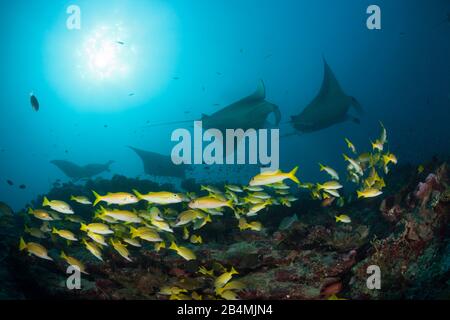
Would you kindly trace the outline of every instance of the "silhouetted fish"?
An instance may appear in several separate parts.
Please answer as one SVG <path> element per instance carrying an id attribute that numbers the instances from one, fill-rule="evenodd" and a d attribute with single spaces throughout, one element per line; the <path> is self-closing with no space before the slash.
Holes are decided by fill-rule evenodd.
<path id="1" fill-rule="evenodd" d="M 6 181 L 8 185 L 13 186 L 14 185 L 13 181 L 9 180 Z"/>
<path id="2" fill-rule="evenodd" d="M 24 189 L 26 189 L 26 185 L 23 184 L 18 187 L 23 190 Z"/>
<path id="3" fill-rule="evenodd" d="M 30 95 L 30 102 L 32 107 L 35 111 L 39 111 L 39 103 L 36 97 L 32 92 Z"/>

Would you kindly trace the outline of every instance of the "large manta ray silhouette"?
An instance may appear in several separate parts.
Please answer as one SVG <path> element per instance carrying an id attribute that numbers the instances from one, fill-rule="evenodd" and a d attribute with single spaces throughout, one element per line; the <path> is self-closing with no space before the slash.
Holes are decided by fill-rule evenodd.
<path id="1" fill-rule="evenodd" d="M 84 166 L 80 166 L 72 162 L 63 160 L 54 160 L 49 162 L 58 167 L 65 175 L 74 180 L 87 179 L 91 178 L 103 172 L 108 171 L 110 166 L 114 161 L 110 161 L 104 164 L 89 164 Z"/>
<path id="2" fill-rule="evenodd" d="M 348 114 L 351 105 L 361 115 L 363 111 L 362 107 L 355 98 L 345 94 L 328 64 L 324 58 L 324 75 L 322 85 L 320 90 L 316 97 L 310 102 L 302 112 L 298 115 L 291 116 L 291 123 L 298 132 L 304 133 L 317 131 L 345 121 L 351 120 L 359 124 L 359 119 Z"/>
<path id="3" fill-rule="evenodd" d="M 204 129 L 215 128 L 224 131 L 227 129 L 241 129 L 245 130 L 253 128 L 257 130 L 266 127 L 267 123 L 267 117 L 273 112 L 275 116 L 275 121 L 274 125 L 278 126 L 281 119 L 281 114 L 278 106 L 265 100 L 266 96 L 264 83 L 261 79 L 256 90 L 253 94 L 252 94 L 210 115 L 203 114 L 201 119 Z"/>
<path id="4" fill-rule="evenodd" d="M 201 120 L 203 128 L 207 129 L 212 128 L 218 129 L 224 133 L 226 129 L 241 129 L 246 130 L 252 128 L 256 130 L 265 128 L 267 124 L 267 117 L 273 112 L 275 116 L 275 121 L 274 126 L 278 126 L 281 119 L 281 114 L 278 106 L 265 100 L 266 96 L 264 83 L 260 79 L 256 91 L 252 94 L 225 107 L 210 115 L 202 114 Z M 150 125 L 146 127 L 154 127 L 158 126 L 192 122 L 198 120 L 184 120 Z"/>
<path id="5" fill-rule="evenodd" d="M 173 177 L 184 178 L 185 176 L 186 165 L 175 165 L 172 161 L 171 157 L 150 151 L 146 151 L 129 146 L 141 159 L 143 163 L 144 168 L 144 172 L 149 175 L 169 177 Z"/>

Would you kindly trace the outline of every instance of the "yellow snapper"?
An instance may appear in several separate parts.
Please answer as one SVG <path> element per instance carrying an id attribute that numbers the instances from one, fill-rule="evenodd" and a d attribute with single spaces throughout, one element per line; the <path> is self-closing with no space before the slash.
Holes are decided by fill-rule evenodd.
<path id="1" fill-rule="evenodd" d="M 137 237 L 143 240 L 150 242 L 161 242 L 162 240 L 158 233 L 155 231 L 149 228 L 145 227 L 141 227 L 137 229 L 136 229 L 132 227 L 130 229 L 132 238 L 136 238 Z"/>
<path id="2" fill-rule="evenodd" d="M 33 215 L 38 219 L 44 221 L 52 221 L 54 220 L 51 216 L 48 211 L 41 209 L 37 209 L 35 210 L 31 208 L 29 208 L 28 211 L 28 213 Z"/>
<path id="3" fill-rule="evenodd" d="M 64 253 L 64 251 L 61 251 L 60 257 L 66 261 L 69 265 L 78 267 L 81 273 L 88 274 L 83 263 L 77 259 L 73 257 L 69 256 Z"/>
<path id="4" fill-rule="evenodd" d="M 199 273 L 203 275 L 208 275 L 206 276 L 214 277 L 214 269 L 209 270 L 205 267 L 204 266 L 200 266 L 198 272 Z"/>
<path id="5" fill-rule="evenodd" d="M 193 200 L 188 204 L 189 208 L 194 209 L 214 209 L 224 207 L 229 207 L 233 209 L 233 202 L 230 200 L 226 201 L 220 200 L 214 197 L 208 196 L 204 196 L 206 197 L 201 197 Z"/>
<path id="6" fill-rule="evenodd" d="M 129 256 L 129 252 L 126 247 L 126 245 L 119 241 L 120 240 L 114 241 L 114 239 L 111 239 L 110 241 L 113 247 L 122 257 L 131 262 L 132 261 L 130 257 Z"/>
<path id="7" fill-rule="evenodd" d="M 341 214 L 343 215 L 335 216 L 335 218 L 336 222 L 349 223 L 351 223 L 351 218 L 347 215 Z"/>
<path id="8" fill-rule="evenodd" d="M 337 172 L 332 168 L 324 165 L 320 163 L 319 162 L 320 170 L 321 171 L 325 171 L 330 175 L 332 179 L 339 180 L 339 176 Z"/>
<path id="9" fill-rule="evenodd" d="M 254 221 L 250 223 L 248 223 L 246 219 L 242 217 L 239 220 L 238 226 L 241 231 L 249 229 L 255 231 L 259 231 L 262 229 L 262 225 L 260 222 Z"/>
<path id="10" fill-rule="evenodd" d="M 345 154 L 343 154 L 344 159 L 350 163 L 352 168 L 356 171 L 357 174 L 362 175 L 363 175 L 363 171 L 359 163 L 355 160 L 349 157 Z"/>
<path id="11" fill-rule="evenodd" d="M 230 281 L 224 286 L 215 290 L 216 294 L 222 295 L 222 292 L 229 290 L 242 290 L 246 288 L 245 284 L 240 281 L 234 280 L 232 281 Z"/>
<path id="12" fill-rule="evenodd" d="M 237 295 L 238 294 L 233 291 L 229 290 L 226 290 L 217 295 L 220 295 L 223 299 L 228 300 L 239 300 L 239 299 Z"/>
<path id="13" fill-rule="evenodd" d="M 95 200 L 92 206 L 96 206 L 98 203 L 103 201 L 109 204 L 124 205 L 137 203 L 139 201 L 137 197 L 134 195 L 129 193 L 123 192 L 112 193 L 108 193 L 105 195 L 99 195 L 96 191 L 92 191 L 96 199 Z"/>
<path id="14" fill-rule="evenodd" d="M 374 188 L 367 188 L 365 189 L 360 191 L 359 189 L 357 192 L 358 199 L 359 198 L 368 198 L 377 197 L 377 196 L 382 194 L 382 191 L 379 190 Z"/>
<path id="15" fill-rule="evenodd" d="M 67 240 L 73 241 L 77 241 L 79 240 L 75 237 L 74 233 L 68 230 L 59 230 L 55 228 L 53 228 L 52 231 L 53 234 L 57 234 L 58 235 L 62 238 L 66 239 Z"/>
<path id="16" fill-rule="evenodd" d="M 383 161 L 385 166 L 392 162 L 392 163 L 397 164 L 398 161 L 396 157 L 393 153 L 388 153 L 384 155 L 383 156 Z"/>
<path id="17" fill-rule="evenodd" d="M 280 170 L 272 171 L 266 171 L 259 174 L 252 178 L 249 184 L 251 187 L 254 186 L 259 186 L 268 185 L 284 181 L 285 179 L 289 179 L 293 181 L 298 184 L 300 184 L 300 182 L 295 175 L 298 169 L 298 166 L 288 173 L 284 173 Z"/>
<path id="18" fill-rule="evenodd" d="M 93 254 L 96 258 L 102 261 L 103 261 L 102 255 L 101 254 L 101 250 L 96 244 L 92 242 L 88 242 L 84 239 L 83 238 L 83 242 L 87 250 Z"/>
<path id="19" fill-rule="evenodd" d="M 158 242 L 154 244 L 155 251 L 158 252 L 162 249 L 165 248 L 166 248 L 165 242 L 163 240 L 162 242 Z"/>
<path id="20" fill-rule="evenodd" d="M 355 154 L 356 154 L 356 149 L 352 142 L 347 138 L 345 138 L 345 142 L 347 143 L 347 147 Z"/>
<path id="21" fill-rule="evenodd" d="M 174 242 L 172 242 L 169 248 L 170 249 L 175 250 L 177 253 L 179 255 L 188 261 L 191 260 L 195 260 L 196 258 L 196 256 L 194 252 L 193 252 L 189 249 L 185 247 L 179 246 Z"/>
<path id="22" fill-rule="evenodd" d="M 107 225 L 100 223 L 92 223 L 87 225 L 82 223 L 81 224 L 80 230 L 83 231 L 87 231 L 92 232 L 98 234 L 105 235 L 114 233 Z"/>
<path id="23" fill-rule="evenodd" d="M 226 189 L 231 191 L 234 192 L 239 193 L 243 192 L 243 189 L 241 187 L 234 185 L 225 185 L 225 187 Z"/>
<path id="24" fill-rule="evenodd" d="M 71 195 L 70 200 L 73 201 L 74 201 L 80 204 L 91 205 L 92 203 L 87 197 L 83 196 L 75 196 Z"/>
<path id="25" fill-rule="evenodd" d="M 181 212 L 179 216 L 178 216 L 174 226 L 181 226 L 187 224 L 196 219 L 202 218 L 206 216 L 207 215 L 202 212 L 197 210 L 191 210 L 188 210 Z"/>
<path id="26" fill-rule="evenodd" d="M 20 251 L 26 250 L 28 253 L 36 256 L 40 258 L 53 261 L 53 259 L 52 258 L 48 256 L 48 252 L 46 248 L 43 246 L 37 243 L 31 242 L 25 243 L 24 239 L 20 237 L 20 242 L 19 247 Z"/>
<path id="27" fill-rule="evenodd" d="M 127 238 L 123 238 L 123 241 L 135 247 L 142 247 L 142 246 L 138 240 L 137 239 Z"/>
<path id="28" fill-rule="evenodd" d="M 184 293 L 189 292 L 185 289 L 183 289 L 175 286 L 169 287 L 171 286 L 165 286 L 160 289 L 159 294 L 164 295 L 177 295 L 181 293 Z"/>
<path id="29" fill-rule="evenodd" d="M 101 207 L 101 212 L 106 216 L 108 216 L 116 220 L 125 222 L 134 223 L 141 223 L 142 219 L 135 213 L 130 211 L 125 210 L 111 209 L 107 209 L 103 207 Z"/>
<path id="30" fill-rule="evenodd" d="M 63 201 L 57 200 L 51 200 L 51 201 L 46 197 L 45 196 L 42 205 L 42 206 L 46 207 L 47 206 L 56 211 L 60 213 L 67 214 L 74 214 L 74 212 L 70 206 L 70 205 Z"/>
<path id="31" fill-rule="evenodd" d="M 87 236 L 94 241 L 99 244 L 104 246 L 108 246 L 103 235 L 91 232 L 87 232 Z"/>
<path id="32" fill-rule="evenodd" d="M 190 238 L 190 242 L 194 244 L 201 244 L 203 241 L 201 236 L 199 235 L 192 235 Z"/>
<path id="33" fill-rule="evenodd" d="M 150 203 L 154 203 L 163 205 L 168 204 L 172 204 L 179 203 L 183 201 L 183 199 L 179 194 L 170 192 L 163 191 L 159 192 L 150 192 L 147 194 L 142 194 L 137 191 L 138 190 L 133 190 L 133 191 L 139 200 L 144 200 Z"/>
<path id="34" fill-rule="evenodd" d="M 338 182 L 334 180 L 330 181 L 329 181 L 322 184 L 317 183 L 317 189 L 320 190 L 337 190 L 342 188 L 343 186 Z"/>
<path id="35" fill-rule="evenodd" d="M 229 272 L 225 272 L 215 279 L 214 285 L 215 285 L 216 290 L 223 287 L 232 279 L 233 275 L 238 274 L 238 273 L 234 268 L 232 266 Z"/>
<path id="36" fill-rule="evenodd" d="M 25 227 L 24 231 L 34 237 L 40 239 L 45 239 L 46 237 L 45 233 L 40 229 L 36 228 L 30 228 L 25 225 Z"/>

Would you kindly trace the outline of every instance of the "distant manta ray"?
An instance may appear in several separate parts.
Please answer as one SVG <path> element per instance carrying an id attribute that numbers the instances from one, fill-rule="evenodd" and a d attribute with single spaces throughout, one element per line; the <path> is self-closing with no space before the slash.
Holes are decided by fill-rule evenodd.
<path id="1" fill-rule="evenodd" d="M 363 114 L 363 109 L 356 99 L 345 94 L 327 62 L 324 58 L 324 75 L 322 85 L 320 90 L 316 97 L 311 101 L 299 115 L 291 116 L 291 123 L 298 132 L 303 133 L 312 132 L 327 128 L 335 124 L 350 120 L 359 123 L 359 119 L 348 114 L 350 106 L 353 106 L 358 113 Z"/>
<path id="2" fill-rule="evenodd" d="M 144 168 L 144 172 L 149 175 L 168 177 L 174 177 L 183 178 L 185 177 L 186 165 L 175 165 L 172 161 L 171 157 L 157 153 L 143 150 L 139 149 L 129 146 L 129 148 L 135 152 L 139 156 L 143 163 Z"/>
<path id="3" fill-rule="evenodd" d="M 185 123 L 196 121 L 202 121 L 202 126 L 206 129 L 213 128 L 218 129 L 225 133 L 225 129 L 241 129 L 246 130 L 252 128 L 256 130 L 266 127 L 267 123 L 267 117 L 273 112 L 275 116 L 275 122 L 274 126 L 278 126 L 281 119 L 281 114 L 278 106 L 265 100 L 266 96 L 264 83 L 261 79 L 257 87 L 256 91 L 252 94 L 225 107 L 210 115 L 202 114 L 201 120 L 193 120 L 177 121 L 165 123 L 150 125 L 147 127 Z"/>
<path id="4" fill-rule="evenodd" d="M 63 160 L 54 160 L 50 162 L 60 169 L 65 175 L 74 180 L 87 179 L 91 178 L 103 172 L 108 171 L 110 166 L 114 161 L 110 161 L 105 164 L 89 164 L 84 166 L 80 166 L 72 162 Z"/>

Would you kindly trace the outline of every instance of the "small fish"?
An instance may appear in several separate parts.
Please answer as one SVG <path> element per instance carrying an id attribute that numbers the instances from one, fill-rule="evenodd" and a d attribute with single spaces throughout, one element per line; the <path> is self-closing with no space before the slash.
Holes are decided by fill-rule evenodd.
<path id="1" fill-rule="evenodd" d="M 138 190 L 133 190 L 134 193 L 139 200 L 144 200 L 150 203 L 163 204 L 161 205 L 179 203 L 183 201 L 182 197 L 177 193 L 168 192 L 164 191 L 158 192 L 150 192 L 147 194 L 142 194 L 137 191 Z"/>
<path id="2" fill-rule="evenodd" d="M 131 246 L 138 247 L 142 247 L 142 246 L 138 240 L 137 239 L 127 238 L 123 238 L 122 240 L 127 243 L 131 245 Z"/>
<path id="3" fill-rule="evenodd" d="M 158 293 L 162 295 L 177 295 L 181 293 L 186 293 L 189 292 L 185 289 L 183 289 L 178 287 L 172 286 L 174 287 L 167 286 L 163 286 Z"/>
<path id="4" fill-rule="evenodd" d="M 421 174 L 425 169 L 423 165 L 419 165 L 417 169 L 418 174 Z"/>
<path id="5" fill-rule="evenodd" d="M 260 231 L 262 228 L 262 224 L 259 222 L 255 221 L 248 223 L 246 219 L 242 217 L 239 220 L 238 226 L 241 231 L 249 229 L 253 231 Z"/>
<path id="6" fill-rule="evenodd" d="M 343 186 L 338 182 L 334 180 L 330 181 L 329 181 L 322 184 L 317 183 L 317 189 L 320 190 L 337 190 L 342 188 Z"/>
<path id="7" fill-rule="evenodd" d="M 248 186 L 244 187 L 244 190 L 254 192 L 259 192 L 264 190 L 264 188 L 260 186 Z M 269 184 L 272 185 L 274 184 Z"/>
<path id="8" fill-rule="evenodd" d="M 87 236 L 94 241 L 99 244 L 103 246 L 108 246 L 103 235 L 91 232 L 90 230 L 88 233 L 87 231 Z"/>
<path id="9" fill-rule="evenodd" d="M 122 41 L 116 41 L 116 43 L 120 45 L 124 45 L 124 42 Z"/>
<path id="10" fill-rule="evenodd" d="M 40 239 L 45 239 L 46 237 L 45 233 L 40 229 L 36 228 L 30 228 L 25 225 L 24 231 L 34 237 Z"/>
<path id="11" fill-rule="evenodd" d="M 154 248 L 156 252 L 159 252 L 161 249 L 166 248 L 165 242 L 163 241 L 155 243 Z"/>
<path id="12" fill-rule="evenodd" d="M 100 223 L 91 223 L 87 225 L 83 223 L 81 223 L 80 231 L 91 232 L 103 235 L 111 234 L 115 233 L 108 227 L 108 225 Z"/>
<path id="13" fill-rule="evenodd" d="M 369 198 L 376 197 L 382 194 L 382 191 L 379 190 L 374 188 L 367 188 L 363 190 L 358 190 L 357 193 L 358 198 Z"/>
<path id="14" fill-rule="evenodd" d="M 249 184 L 251 186 L 259 186 L 268 185 L 284 181 L 285 179 L 289 179 L 293 181 L 298 184 L 300 184 L 300 182 L 295 175 L 299 167 L 295 167 L 293 170 L 288 173 L 284 173 L 280 170 L 272 171 L 266 171 L 259 174 L 252 178 Z"/>
<path id="15" fill-rule="evenodd" d="M 128 254 L 130 254 L 125 244 L 124 244 L 118 240 L 116 241 L 113 240 L 115 239 L 111 239 L 110 241 L 113 247 L 119 254 L 120 255 L 128 261 L 132 261 Z"/>
<path id="16" fill-rule="evenodd" d="M 347 215 L 342 214 L 338 216 L 335 216 L 335 218 L 336 222 L 349 223 L 351 223 L 351 218 Z"/>
<path id="17" fill-rule="evenodd" d="M 74 201 L 80 204 L 91 205 L 92 203 L 87 197 L 83 196 L 75 196 L 71 195 L 70 200 L 73 201 Z"/>
<path id="18" fill-rule="evenodd" d="M 181 212 L 176 221 L 174 225 L 175 226 L 180 226 L 185 225 L 191 222 L 196 219 L 200 219 L 205 217 L 205 215 L 203 212 L 196 210 L 191 209 L 189 210 L 188 210 Z"/>
<path id="19" fill-rule="evenodd" d="M 111 204 L 124 205 L 137 203 L 139 201 L 137 197 L 135 195 L 128 193 L 124 192 L 112 193 L 107 193 L 106 195 L 102 196 L 97 193 L 94 190 L 93 193 L 96 199 L 95 200 L 92 206 L 96 206 L 98 203 L 103 201 L 109 204 Z"/>
<path id="20" fill-rule="evenodd" d="M 157 232 L 147 227 L 141 227 L 136 229 L 130 226 L 130 230 L 132 239 L 133 239 L 137 237 L 143 240 L 150 242 L 159 242 L 163 241 Z"/>
<path id="21" fill-rule="evenodd" d="M 194 244 L 202 244 L 203 242 L 202 237 L 199 235 L 192 235 L 190 238 L 190 242 Z"/>
<path id="22" fill-rule="evenodd" d="M 51 200 L 51 201 L 46 197 L 45 196 L 42 205 L 42 206 L 46 207 L 47 206 L 56 211 L 60 213 L 67 214 L 74 214 L 74 212 L 70 205 L 63 201 L 57 200 Z"/>
<path id="23" fill-rule="evenodd" d="M 103 261 L 101 249 L 94 243 L 92 242 L 88 242 L 84 239 L 83 238 L 83 243 L 88 251 L 92 253 L 96 258 L 102 261 Z"/>
<path id="24" fill-rule="evenodd" d="M 232 279 L 233 275 L 238 274 L 239 274 L 234 268 L 232 266 L 229 272 L 225 272 L 218 277 L 216 278 L 214 283 L 216 290 L 223 287 Z"/>
<path id="25" fill-rule="evenodd" d="M 191 260 L 195 260 L 196 258 L 196 256 L 194 252 L 193 252 L 189 249 L 185 247 L 179 246 L 174 242 L 172 242 L 169 248 L 170 249 L 175 250 L 177 253 L 179 255 L 188 261 Z"/>
<path id="26" fill-rule="evenodd" d="M 61 251 L 60 257 L 66 261 L 70 266 L 75 266 L 79 269 L 81 273 L 86 274 L 88 274 L 84 265 L 82 262 L 73 257 L 66 255 L 64 251 Z"/>
<path id="27" fill-rule="evenodd" d="M 43 259 L 54 261 L 53 260 L 52 258 L 48 256 L 48 252 L 46 248 L 43 246 L 37 243 L 31 242 L 26 243 L 23 238 L 20 238 L 19 250 L 21 251 L 26 250 L 31 256 L 31 254 Z"/>
<path id="28" fill-rule="evenodd" d="M 23 184 L 19 186 L 19 189 L 23 189 L 22 190 L 26 189 L 26 185 Z"/>
<path id="29" fill-rule="evenodd" d="M 383 142 L 379 140 L 374 140 L 376 141 L 372 142 L 371 143 L 373 150 L 377 150 L 381 152 L 383 151 L 384 147 Z"/>
<path id="30" fill-rule="evenodd" d="M 53 218 L 48 211 L 41 209 L 37 209 L 35 210 L 31 208 L 29 208 L 28 211 L 29 214 L 34 215 L 37 219 L 45 221 L 51 221 L 55 220 Z"/>
<path id="31" fill-rule="evenodd" d="M 40 105 L 38 100 L 34 94 L 32 93 L 30 93 L 30 102 L 32 107 L 36 112 L 39 111 Z"/>
<path id="32" fill-rule="evenodd" d="M 214 269 L 209 270 L 204 267 L 205 266 L 200 266 L 198 272 L 199 273 L 207 276 L 214 277 Z"/>
<path id="33" fill-rule="evenodd" d="M 395 155 L 391 153 L 387 153 L 387 154 L 382 156 L 383 160 L 385 166 L 386 166 L 390 163 L 397 164 L 398 161 Z"/>
<path id="34" fill-rule="evenodd" d="M 363 171 L 359 163 L 355 160 L 349 157 L 345 154 L 343 154 L 344 159 L 349 162 L 354 170 L 356 170 L 357 173 L 362 176 L 363 175 Z"/>
<path id="35" fill-rule="evenodd" d="M 230 281 L 224 286 L 215 290 L 216 294 L 221 295 L 224 291 L 231 290 L 242 290 L 246 287 L 244 283 L 240 281 L 234 280 L 232 281 Z"/>
<path id="36" fill-rule="evenodd" d="M 65 239 L 71 241 L 78 241 L 78 240 L 72 232 L 68 230 L 59 230 L 55 228 L 53 228 L 52 231 L 53 234 L 56 234 Z"/>
<path id="37" fill-rule="evenodd" d="M 14 182 L 10 180 L 6 180 L 6 181 L 9 186 L 13 186 L 14 184 Z"/>
<path id="38" fill-rule="evenodd" d="M 345 138 L 345 142 L 347 143 L 347 147 L 355 154 L 357 153 L 356 150 L 356 149 L 352 142 L 347 138 Z"/>
<path id="39" fill-rule="evenodd" d="M 331 167 L 325 166 L 320 163 L 319 162 L 320 170 L 321 171 L 325 171 L 330 175 L 332 179 L 339 180 L 339 176 L 337 172 L 333 169 Z"/>
<path id="40" fill-rule="evenodd" d="M 135 213 L 130 211 L 125 210 L 113 209 L 107 209 L 101 206 L 100 209 L 100 213 L 101 211 L 102 215 L 110 217 L 114 219 L 115 220 L 130 223 L 141 223 L 142 219 Z"/>
<path id="41" fill-rule="evenodd" d="M 206 197 L 201 197 L 193 200 L 188 204 L 189 208 L 194 209 L 214 209 L 224 207 L 228 207 L 234 209 L 233 205 L 233 201 L 230 200 L 226 201 L 220 200 L 214 197 L 208 196 L 204 196 Z"/>

